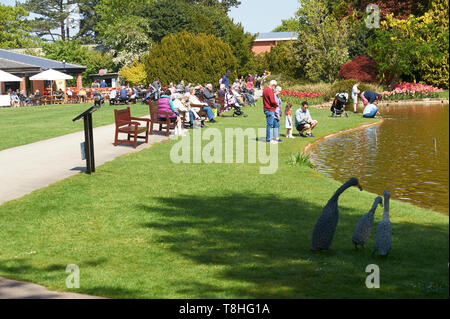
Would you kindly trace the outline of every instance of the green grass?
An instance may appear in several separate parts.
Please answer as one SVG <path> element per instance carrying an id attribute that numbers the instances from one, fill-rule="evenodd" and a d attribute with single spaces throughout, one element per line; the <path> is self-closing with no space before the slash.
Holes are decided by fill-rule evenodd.
<path id="1" fill-rule="evenodd" d="M 20 107 L 14 108 L 0 108 L 0 150 L 31 143 L 75 132 L 83 130 L 83 119 L 72 123 L 72 119 L 93 105 L 85 103 L 83 104 L 51 105 L 45 106 Z M 115 106 L 110 106 L 106 104 L 93 114 L 93 123 L 94 127 L 110 124 L 114 123 L 114 108 L 125 108 L 125 105 Z M 134 105 L 130 105 L 132 116 L 141 116 L 150 114 L 148 106 L 139 103 Z"/>
<path id="2" fill-rule="evenodd" d="M 140 152 L 124 156 L 100 166 L 93 175 L 80 174 L 0 206 L 0 276 L 34 282 L 58 291 L 70 291 L 117 298 L 448 298 L 448 216 L 396 201 L 391 201 L 391 219 L 393 226 L 393 250 L 388 258 L 371 258 L 374 230 L 366 251 L 355 251 L 351 239 L 353 228 L 359 219 L 371 206 L 375 195 L 351 187 L 340 198 L 340 219 L 331 252 L 310 253 L 312 229 L 323 207 L 340 184 L 303 165 L 290 165 L 288 159 L 294 153 L 300 152 L 312 139 L 298 138 L 279 144 L 279 169 L 274 175 L 259 175 L 259 164 L 172 164 L 169 153 L 175 141 L 161 143 Z M 310 108 L 312 117 L 320 122 L 314 132 L 317 138 L 370 121 L 353 114 L 348 118 L 329 118 L 329 111 Z M 228 127 L 266 127 L 260 101 L 256 110 L 246 108 L 249 118 L 221 118 L 219 123 L 209 125 L 223 130 Z M 367 289 L 365 285 L 367 264 L 380 265 L 381 289 Z M 80 288 L 72 290 L 65 288 L 67 264 L 77 264 L 80 268 Z M 381 219 L 382 211 L 379 207 L 376 216 L 376 223 Z"/>

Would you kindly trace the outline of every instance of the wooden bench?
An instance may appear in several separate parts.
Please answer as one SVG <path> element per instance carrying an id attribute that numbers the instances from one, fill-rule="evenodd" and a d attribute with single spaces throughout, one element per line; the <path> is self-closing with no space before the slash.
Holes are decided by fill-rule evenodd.
<path id="1" fill-rule="evenodd" d="M 115 116 L 115 137 L 114 144 L 116 147 L 118 143 L 127 143 L 133 145 L 134 148 L 136 148 L 137 140 L 139 138 L 145 138 L 145 143 L 148 143 L 149 130 L 149 126 L 150 120 L 146 118 L 131 117 L 130 113 L 130 109 L 128 106 L 126 109 L 114 110 Z M 127 134 L 128 137 L 127 140 L 119 140 L 118 137 L 119 133 Z M 145 127 L 138 127 L 142 124 L 137 121 L 142 121 L 147 123 Z M 144 133 L 146 134 L 143 136 L 139 136 L 139 134 Z M 130 139 L 133 138 L 133 140 Z"/>
<path id="2" fill-rule="evenodd" d="M 163 132 L 166 136 L 170 136 L 170 129 L 175 127 L 176 123 L 170 121 L 170 116 L 174 114 L 171 112 L 166 112 L 158 111 L 158 101 L 152 101 L 149 103 L 150 117 L 150 135 L 152 135 L 155 130 L 154 127 L 155 124 L 158 125 L 158 129 L 155 131 Z M 179 113 L 182 123 L 184 123 L 186 118 L 186 111 L 179 111 Z M 164 115 L 161 117 L 158 115 Z"/>

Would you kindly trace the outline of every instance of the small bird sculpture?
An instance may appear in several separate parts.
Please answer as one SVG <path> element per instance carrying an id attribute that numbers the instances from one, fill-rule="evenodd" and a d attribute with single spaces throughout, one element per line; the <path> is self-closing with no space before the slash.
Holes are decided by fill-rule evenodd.
<path id="1" fill-rule="evenodd" d="M 374 249 L 371 256 L 375 256 L 375 252 L 378 252 L 379 256 L 388 256 L 391 249 L 392 241 L 392 228 L 391 223 L 389 217 L 389 205 L 390 193 L 387 189 L 384 192 L 384 210 L 383 217 L 378 226 L 376 232 L 375 238 Z"/>
<path id="2" fill-rule="evenodd" d="M 352 186 L 357 186 L 361 191 L 362 189 L 357 178 L 351 178 L 339 188 L 329 200 L 319 217 L 314 228 L 312 238 L 312 245 L 310 249 L 313 251 L 322 250 L 329 250 L 335 233 L 339 218 L 338 203 L 339 196 L 347 189 Z"/>
<path id="3" fill-rule="evenodd" d="M 374 223 L 374 215 L 378 205 L 382 205 L 383 198 L 378 195 L 375 199 L 373 204 L 370 210 L 364 215 L 361 218 L 356 225 L 353 232 L 352 240 L 357 250 L 359 244 L 364 248 L 370 236 L 372 227 Z"/>

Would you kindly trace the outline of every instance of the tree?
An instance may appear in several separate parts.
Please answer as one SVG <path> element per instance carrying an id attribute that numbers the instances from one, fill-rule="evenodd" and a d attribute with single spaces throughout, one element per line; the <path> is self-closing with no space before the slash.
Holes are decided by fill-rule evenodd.
<path id="1" fill-rule="evenodd" d="M 435 77 L 430 73 L 442 74 L 441 68 L 447 66 L 448 71 L 448 20 L 439 26 L 434 20 L 434 15 L 439 13 L 432 12 L 423 16 L 417 18 L 411 14 L 407 19 L 397 19 L 391 14 L 387 15 L 385 20 L 381 22 L 381 28 L 375 31 L 375 38 L 369 42 L 369 52 L 378 64 L 379 75 L 385 80 L 390 79 L 391 90 L 402 77 L 409 76 L 419 80 L 424 76 Z M 447 24 L 447 30 L 445 30 L 445 24 Z"/>
<path id="2" fill-rule="evenodd" d="M 78 9 L 80 17 L 79 24 L 79 29 L 78 33 L 74 37 L 75 39 L 79 39 L 86 43 L 94 43 L 98 35 L 98 32 L 95 28 L 99 21 L 99 17 L 95 10 L 95 7 L 100 4 L 100 0 L 78 0 Z"/>
<path id="3" fill-rule="evenodd" d="M 149 54 L 145 55 L 142 60 L 145 66 L 145 70 L 147 74 L 147 80 L 150 84 L 154 79 L 159 78 L 163 85 L 172 82 L 178 82 L 182 80 L 193 83 L 216 83 L 223 75 L 228 70 L 235 71 L 237 66 L 236 60 L 232 53 L 230 46 L 219 38 L 213 35 L 201 34 L 196 35 L 183 31 L 176 34 L 171 34 L 162 39 L 161 43 L 155 44 Z"/>
<path id="4" fill-rule="evenodd" d="M 113 55 L 115 64 L 126 65 L 141 57 L 151 49 L 152 43 L 149 33 L 150 32 L 147 20 L 142 17 L 135 17 L 129 16 L 122 19 L 118 20 L 103 33 L 103 43 L 110 48 L 110 53 Z"/>
<path id="5" fill-rule="evenodd" d="M 301 8 L 296 12 L 300 22 L 298 41 L 298 49 L 297 54 L 303 63 L 308 77 L 312 80 L 327 80 L 332 83 L 337 76 L 340 66 L 349 60 L 348 49 L 346 45 L 348 38 L 349 25 L 346 19 L 337 20 L 334 16 L 330 15 L 327 6 L 320 0 L 300 0 Z"/>
<path id="6" fill-rule="evenodd" d="M 17 48 L 30 46 L 34 45 L 33 38 L 29 36 L 29 32 L 32 32 L 28 21 L 25 19 L 29 14 L 21 7 L 16 7 L 1 5 L 0 3 L 0 48 Z"/>
<path id="7" fill-rule="evenodd" d="M 148 86 L 147 75 L 146 77 L 145 67 L 144 63 L 143 63 L 138 60 L 134 60 L 129 66 L 125 66 L 121 69 L 119 73 L 121 77 L 125 79 L 128 83 L 136 85 L 143 84 L 144 86 Z"/>
<path id="8" fill-rule="evenodd" d="M 274 32 L 293 32 L 298 30 L 300 25 L 298 19 L 292 18 L 286 20 L 282 20 L 282 24 L 271 31 Z"/>
<path id="9" fill-rule="evenodd" d="M 53 43 L 44 43 L 42 48 L 44 55 L 44 57 L 60 61 L 65 60 L 66 62 L 86 66 L 87 68 L 83 74 L 83 84 L 86 86 L 90 85 L 89 74 L 95 74 L 101 69 L 108 69 L 114 71 L 115 69 L 111 55 L 97 51 L 81 45 L 79 41 L 71 40 L 73 41 L 64 41 L 60 40 Z"/>
<path id="10" fill-rule="evenodd" d="M 77 8 L 77 0 L 27 0 L 22 6 L 32 13 L 37 15 L 36 19 L 31 20 L 31 25 L 33 30 L 39 37 L 50 36 L 54 42 L 57 39 L 66 40 L 70 40 L 70 23 L 68 18 Z M 59 33 L 55 30 L 59 29 Z"/>
<path id="11" fill-rule="evenodd" d="M 232 7 L 238 7 L 241 3 L 241 1 L 237 0 L 220 0 L 222 1 L 216 0 L 187 0 L 185 1 L 189 4 L 198 4 L 202 6 L 213 6 L 219 8 L 225 12 L 226 14 L 231 8 Z"/>

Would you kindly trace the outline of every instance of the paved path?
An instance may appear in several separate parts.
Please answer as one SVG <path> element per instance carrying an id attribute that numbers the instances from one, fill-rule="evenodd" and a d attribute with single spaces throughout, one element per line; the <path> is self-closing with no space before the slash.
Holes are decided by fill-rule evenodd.
<path id="1" fill-rule="evenodd" d="M 31 192 L 68 177 L 86 170 L 86 161 L 81 159 L 81 150 L 80 143 L 84 141 L 84 131 L 62 136 L 0 151 L 0 180 L 4 181 L 0 185 L 0 204 L 23 196 Z M 96 167 L 121 155 L 139 151 L 149 147 L 154 143 L 166 140 L 165 136 L 151 134 L 148 145 L 138 140 L 138 145 L 136 149 L 126 144 L 115 147 L 113 144 L 115 124 L 96 128 L 93 133 L 94 143 L 94 154 Z M 119 135 L 122 139 L 126 135 Z"/>
<path id="2" fill-rule="evenodd" d="M 11 280 L 4 278 L 0 278 L 0 299 L 105 299 L 100 297 L 84 295 L 75 293 L 66 293 L 49 291 L 45 287 L 31 283 L 22 282 Z"/>
<path id="3" fill-rule="evenodd" d="M 0 195 L 0 204 L 19 198 L 33 191 L 47 186 L 53 183 L 84 171 L 86 166 L 86 161 L 81 159 L 80 143 L 84 141 L 84 131 L 74 133 L 22 146 L 12 148 L 0 151 Z M 94 128 L 94 151 L 96 167 L 121 155 L 139 151 L 149 147 L 154 143 L 169 139 L 160 135 L 150 135 L 148 144 L 139 141 L 136 149 L 129 145 L 120 145 L 116 147 L 113 145 L 115 125 L 111 125 Z M 44 287 L 34 284 L 10 280 L 0 277 L 0 299 L 21 298 L 65 299 L 98 298 L 79 294 L 51 292 Z"/>

